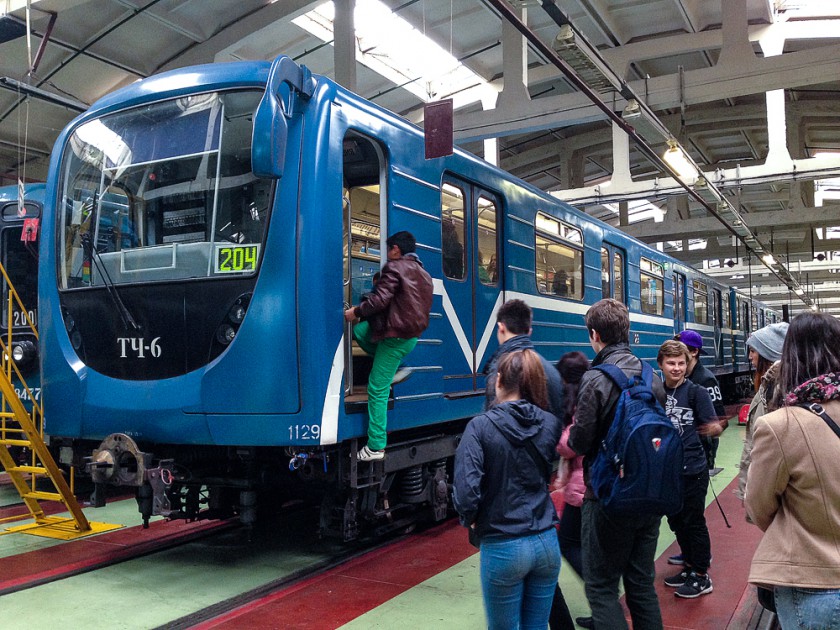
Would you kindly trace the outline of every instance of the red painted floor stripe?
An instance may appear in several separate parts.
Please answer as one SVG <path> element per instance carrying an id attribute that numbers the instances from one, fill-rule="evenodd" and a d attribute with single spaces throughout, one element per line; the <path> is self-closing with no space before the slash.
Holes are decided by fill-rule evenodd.
<path id="1" fill-rule="evenodd" d="M 746 522 L 744 507 L 731 491 L 737 487 L 737 478 L 725 488 L 717 492 L 720 503 L 732 528 L 727 528 L 719 508 L 714 501 L 710 504 L 705 513 L 711 539 L 713 560 L 709 571 L 713 584 L 714 592 L 692 600 L 674 597 L 674 589 L 663 585 L 664 578 L 677 572 L 681 568 L 667 564 L 667 557 L 680 552 L 675 542 L 657 561 L 657 587 L 665 628 L 686 630 L 726 629 L 732 620 L 741 614 L 740 608 L 750 605 L 752 600 L 743 596 L 750 587 L 747 581 L 751 560 L 763 533 L 756 527 Z"/>
<path id="2" fill-rule="evenodd" d="M 88 571 L 156 551 L 163 547 L 180 543 L 189 538 L 213 529 L 232 526 L 232 522 L 204 521 L 196 523 L 187 523 L 183 521 L 153 521 L 147 530 L 140 526 L 127 528 L 66 542 L 45 548 L 2 558 L 3 571 L 0 577 L 0 595 L 25 589 L 54 580 Z"/>
<path id="3" fill-rule="evenodd" d="M 355 559 L 346 564 L 306 580 L 290 588 L 246 605 L 217 618 L 194 627 L 194 630 L 258 628 L 295 628 L 301 630 L 317 630 L 337 628 L 478 552 L 468 544 L 466 530 L 453 520 Z"/>

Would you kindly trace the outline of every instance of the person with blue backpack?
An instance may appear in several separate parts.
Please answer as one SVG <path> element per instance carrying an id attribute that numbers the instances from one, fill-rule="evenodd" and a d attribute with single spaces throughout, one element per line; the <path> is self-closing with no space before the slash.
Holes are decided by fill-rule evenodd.
<path id="1" fill-rule="evenodd" d="M 570 428 L 569 444 L 573 450 L 584 457 L 584 478 L 586 487 L 581 513 L 581 537 L 585 590 L 590 606 L 595 628 L 617 630 L 628 627 L 619 598 L 619 582 L 623 581 L 626 600 L 635 630 L 661 630 L 663 626 L 660 608 L 654 584 L 655 574 L 654 563 L 662 513 L 660 509 L 616 509 L 612 500 L 625 489 L 624 481 L 631 477 L 621 462 L 616 470 L 610 471 L 605 459 L 619 460 L 627 451 L 607 457 L 605 446 L 621 442 L 613 431 L 612 439 L 607 440 L 614 423 L 624 426 L 640 418 L 626 412 L 632 389 L 639 397 L 630 407 L 644 408 L 645 423 L 642 432 L 648 431 L 649 458 L 659 454 L 673 467 L 672 458 L 682 458 L 682 447 L 673 427 L 664 416 L 665 393 L 661 381 L 648 365 L 634 355 L 629 348 L 630 319 L 627 307 L 615 299 L 602 299 L 588 309 L 585 319 L 591 346 L 597 353 L 590 369 L 581 380 L 575 424 Z M 619 385 L 604 368 L 614 365 L 627 382 Z M 601 471 L 593 481 L 592 466 Z M 672 480 L 662 478 L 667 485 Z M 623 388 L 626 383 L 635 387 Z"/>
<path id="2" fill-rule="evenodd" d="M 692 599 L 713 592 L 713 584 L 707 572 L 711 561 L 711 542 L 704 514 L 709 481 L 709 473 L 705 451 L 700 436 L 715 437 L 723 431 L 707 389 L 689 380 L 686 374 L 691 355 L 687 346 L 680 341 L 670 340 L 661 344 L 657 359 L 665 380 L 666 404 L 666 413 L 680 433 L 684 445 L 683 482 L 683 507 L 678 513 L 668 515 L 668 523 L 675 535 L 682 551 L 684 566 L 680 572 L 664 579 L 666 585 L 675 589 L 675 597 Z"/>

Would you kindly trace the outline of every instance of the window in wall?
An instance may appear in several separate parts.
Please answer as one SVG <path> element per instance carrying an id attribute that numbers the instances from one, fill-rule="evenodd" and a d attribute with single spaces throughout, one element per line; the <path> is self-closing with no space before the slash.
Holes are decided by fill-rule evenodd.
<path id="1" fill-rule="evenodd" d="M 481 195 L 478 199 L 477 226 L 478 234 L 477 266 L 479 279 L 484 285 L 492 286 L 497 284 L 498 276 L 497 251 L 497 206 L 493 200 Z"/>
<path id="2" fill-rule="evenodd" d="M 644 313 L 658 315 L 662 315 L 664 307 L 664 277 L 662 265 L 645 258 L 640 258 L 640 267 L 641 309 Z"/>
<path id="3" fill-rule="evenodd" d="M 536 219 L 536 262 L 535 266 L 537 287 L 540 293 L 580 300 L 583 296 L 583 240 L 581 231 L 544 214 L 538 213 Z"/>
<path id="4" fill-rule="evenodd" d="M 704 324 L 708 323 L 709 307 L 708 290 L 706 284 L 696 280 L 693 281 L 694 297 L 694 316 L 695 322 Z"/>
<path id="5" fill-rule="evenodd" d="M 442 188 L 441 198 L 442 260 L 443 273 L 447 278 L 460 280 L 465 278 L 465 256 L 464 252 L 465 234 L 464 218 L 465 214 L 465 195 L 463 190 L 449 183 L 445 183 Z"/>

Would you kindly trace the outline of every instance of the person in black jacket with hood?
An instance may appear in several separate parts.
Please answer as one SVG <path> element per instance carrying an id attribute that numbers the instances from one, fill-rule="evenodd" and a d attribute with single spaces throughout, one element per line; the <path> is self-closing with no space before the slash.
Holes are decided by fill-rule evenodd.
<path id="1" fill-rule="evenodd" d="M 548 478 L 556 455 L 555 448 L 561 432 L 560 420 L 547 410 L 546 376 L 539 356 L 532 350 L 526 349 L 505 354 L 497 364 L 496 404 L 484 413 L 472 419 L 465 430 L 456 452 L 453 500 L 463 525 L 474 529 L 480 541 L 480 571 L 485 610 L 489 628 L 497 629 L 546 627 L 559 572 L 561 559 L 555 526 L 558 521 L 548 490 Z"/>

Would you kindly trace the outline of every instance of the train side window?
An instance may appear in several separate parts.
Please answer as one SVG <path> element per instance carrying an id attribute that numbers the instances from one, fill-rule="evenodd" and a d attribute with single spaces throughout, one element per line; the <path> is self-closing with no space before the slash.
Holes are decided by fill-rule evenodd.
<path id="1" fill-rule="evenodd" d="M 713 289 L 714 303 L 713 317 L 714 323 L 717 327 L 728 327 L 728 323 L 726 323 L 727 317 L 727 309 L 722 297 L 721 291 L 717 289 Z"/>
<path id="2" fill-rule="evenodd" d="M 444 183 L 441 194 L 442 244 L 442 264 L 443 272 L 447 278 L 461 280 L 465 278 L 465 227 L 464 223 L 465 209 L 465 194 L 462 189 L 450 183 Z"/>
<path id="3" fill-rule="evenodd" d="M 478 275 L 480 281 L 484 284 L 490 286 L 496 285 L 498 280 L 497 245 L 497 207 L 495 202 L 481 194 L 478 199 L 477 225 L 478 243 L 478 248 L 476 252 Z"/>
<path id="4" fill-rule="evenodd" d="M 729 298 L 730 295 L 718 292 L 720 294 L 721 312 L 721 328 L 731 328 L 731 316 Z"/>
<path id="5" fill-rule="evenodd" d="M 644 313 L 658 315 L 662 315 L 664 307 L 664 275 L 662 265 L 645 258 L 640 258 L 640 283 L 641 309 Z"/>
<path id="6" fill-rule="evenodd" d="M 536 218 L 535 253 L 536 259 L 535 264 L 537 288 L 540 293 L 580 300 L 583 296 L 583 265 L 582 232 L 578 229 L 538 212 Z"/>
<path id="7" fill-rule="evenodd" d="M 601 250 L 601 275 L 602 297 L 607 298 L 613 298 L 623 303 L 624 301 L 623 273 L 624 265 L 624 255 L 613 246 L 607 243 L 604 243 Z"/>
<path id="8" fill-rule="evenodd" d="M 751 326 L 750 331 L 754 331 L 760 328 L 758 321 L 758 313 L 759 309 L 754 307 L 751 310 Z"/>
<path id="9" fill-rule="evenodd" d="M 618 252 L 614 252 L 613 257 L 613 272 L 614 294 L 614 298 L 620 302 L 625 303 L 624 294 L 623 269 L 624 271 L 624 257 L 622 253 Z"/>
<path id="10" fill-rule="evenodd" d="M 696 280 L 693 281 L 694 297 L 694 318 L 696 323 L 706 324 L 709 320 L 709 301 L 708 290 L 706 284 Z"/>

